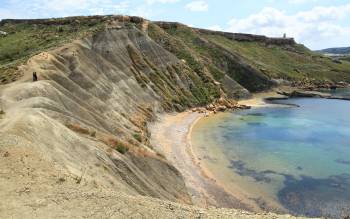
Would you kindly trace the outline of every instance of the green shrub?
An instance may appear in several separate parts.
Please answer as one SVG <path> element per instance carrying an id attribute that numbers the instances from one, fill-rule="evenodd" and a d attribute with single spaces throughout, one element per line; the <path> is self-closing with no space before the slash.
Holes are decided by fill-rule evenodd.
<path id="1" fill-rule="evenodd" d="M 120 153 L 123 154 L 127 153 L 129 150 L 130 149 L 122 144 L 118 144 L 115 149 Z"/>
<path id="2" fill-rule="evenodd" d="M 134 135 L 133 133 L 133 136 L 137 141 L 142 142 L 142 137 L 139 133 L 135 133 Z"/>

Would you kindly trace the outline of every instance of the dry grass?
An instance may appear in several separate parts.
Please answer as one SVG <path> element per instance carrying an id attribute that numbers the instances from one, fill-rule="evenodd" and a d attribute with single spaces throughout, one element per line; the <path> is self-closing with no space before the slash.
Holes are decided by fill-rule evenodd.
<path id="1" fill-rule="evenodd" d="M 146 118 L 143 118 L 145 117 L 140 115 L 136 115 L 134 116 L 129 119 L 133 125 L 134 124 L 137 127 L 141 128 L 141 129 L 145 127 L 146 127 Z"/>
<path id="2" fill-rule="evenodd" d="M 111 148 L 116 150 L 122 154 L 124 154 L 128 152 L 134 154 L 135 156 L 146 157 L 150 157 L 154 158 L 159 159 L 162 157 L 156 154 L 156 153 L 141 147 L 137 147 L 131 144 L 126 141 L 118 139 L 112 136 L 106 136 L 100 139 L 100 140 L 107 145 L 109 145 Z"/>
<path id="3" fill-rule="evenodd" d="M 120 140 L 112 136 L 105 136 L 99 139 L 100 140 L 105 144 L 109 146 L 113 149 L 118 151 L 119 153 L 124 154 L 128 152 L 131 148 L 133 148 L 130 144 L 122 140 Z"/>
<path id="4" fill-rule="evenodd" d="M 71 124 L 66 124 L 66 128 L 67 127 L 73 131 L 79 133 L 89 135 L 90 133 L 89 129 L 81 127 L 79 124 L 75 123 Z"/>
<path id="5" fill-rule="evenodd" d="M 132 151 L 134 155 L 142 157 L 149 157 L 156 158 L 156 157 L 155 153 L 154 153 L 143 148 L 133 148 L 133 150 Z"/>

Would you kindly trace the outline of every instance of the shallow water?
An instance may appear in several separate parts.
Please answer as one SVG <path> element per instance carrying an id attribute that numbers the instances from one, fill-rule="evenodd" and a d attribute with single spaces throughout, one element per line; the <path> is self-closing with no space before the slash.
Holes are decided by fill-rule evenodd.
<path id="1" fill-rule="evenodd" d="M 214 162 L 221 159 L 226 159 L 229 163 L 221 169 L 216 167 L 216 171 L 220 169 L 221 174 L 225 173 L 224 179 L 229 179 L 228 184 L 233 181 L 253 199 L 260 205 L 266 205 L 270 202 L 275 202 L 292 213 L 310 216 L 327 216 L 335 218 L 350 214 L 350 101 L 336 100 L 297 98 L 299 99 L 279 100 L 278 103 L 287 103 L 299 105 L 301 107 L 265 107 L 231 113 L 226 113 L 218 117 L 214 116 L 199 122 L 193 129 L 192 140 L 194 147 L 200 147 L 209 154 L 202 157 L 204 161 L 210 159 L 213 169 L 216 163 L 221 166 L 223 162 Z M 223 157 L 218 157 L 214 154 L 210 154 L 213 148 L 222 152 Z"/>

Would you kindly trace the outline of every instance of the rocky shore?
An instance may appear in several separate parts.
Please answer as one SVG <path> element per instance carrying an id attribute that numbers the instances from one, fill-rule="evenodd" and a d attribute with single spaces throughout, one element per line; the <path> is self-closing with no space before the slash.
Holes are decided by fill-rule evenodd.
<path id="1" fill-rule="evenodd" d="M 299 89 L 312 91 L 322 89 L 332 89 L 334 90 L 338 88 L 349 88 L 350 86 L 350 84 L 346 82 L 342 81 L 337 82 L 325 81 L 315 80 L 306 78 L 305 80 L 297 81 L 290 83 L 290 86 L 294 88 L 295 89 Z"/>
<path id="2" fill-rule="evenodd" d="M 279 91 L 277 91 L 277 93 L 286 97 L 294 98 L 298 97 L 313 98 L 318 98 L 335 99 L 346 100 L 350 100 L 350 97 L 348 96 L 336 95 L 329 93 L 322 92 L 318 91 L 301 89 L 287 88 L 289 89 L 283 89 Z M 347 87 L 342 87 L 345 88 L 349 88 Z"/>
<path id="3" fill-rule="evenodd" d="M 214 102 L 204 107 L 200 107 L 194 108 L 193 107 L 192 112 L 204 113 L 207 116 L 211 114 L 215 114 L 219 112 L 223 112 L 231 110 L 236 110 L 249 109 L 252 107 L 247 105 L 238 103 L 237 101 L 231 99 L 227 99 L 221 98 Z"/>

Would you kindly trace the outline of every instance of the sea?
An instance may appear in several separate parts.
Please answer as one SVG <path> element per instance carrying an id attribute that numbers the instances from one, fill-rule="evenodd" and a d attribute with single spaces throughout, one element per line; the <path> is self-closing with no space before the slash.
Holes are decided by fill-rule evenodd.
<path id="1" fill-rule="evenodd" d="M 247 110 L 219 114 L 200 120 L 194 127 L 191 136 L 192 145 L 197 151 L 202 163 L 228 187 L 243 194 L 262 208 L 267 210 L 276 209 L 276 211 L 288 212 L 295 215 L 301 215 L 313 217 L 343 218 L 350 215 L 350 101 L 344 100 L 313 98 L 292 98 L 284 100 L 277 100 L 264 107 L 257 107 Z M 326 91 L 338 96 L 350 96 L 350 89 L 339 89 L 335 91 Z"/>

